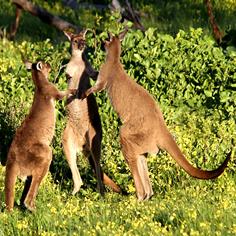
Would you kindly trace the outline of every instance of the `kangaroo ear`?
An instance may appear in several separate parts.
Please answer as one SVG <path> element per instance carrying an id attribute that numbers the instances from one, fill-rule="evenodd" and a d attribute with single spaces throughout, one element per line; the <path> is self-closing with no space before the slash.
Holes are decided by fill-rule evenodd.
<path id="1" fill-rule="evenodd" d="M 124 31 L 123 29 L 123 31 L 119 33 L 118 37 L 121 42 L 123 40 L 125 36 L 128 31 L 128 30 L 127 26 Z"/>
<path id="2" fill-rule="evenodd" d="M 28 61 L 24 61 L 25 66 L 27 70 L 31 70 L 32 68 L 32 63 Z"/>
<path id="3" fill-rule="evenodd" d="M 43 66 L 42 62 L 40 60 L 38 63 L 37 61 L 36 68 L 39 72 L 40 71 L 42 70 Z"/>
<path id="4" fill-rule="evenodd" d="M 108 32 L 109 41 L 111 41 L 114 36 L 115 35 L 110 32 Z"/>
<path id="5" fill-rule="evenodd" d="M 71 42 L 72 36 L 73 38 L 73 33 L 72 33 L 68 31 L 63 31 L 64 33 Z"/>
<path id="6" fill-rule="evenodd" d="M 85 38 L 86 34 L 88 30 L 89 29 L 82 29 L 84 30 L 80 31 L 79 35 L 80 33 L 85 40 Z"/>

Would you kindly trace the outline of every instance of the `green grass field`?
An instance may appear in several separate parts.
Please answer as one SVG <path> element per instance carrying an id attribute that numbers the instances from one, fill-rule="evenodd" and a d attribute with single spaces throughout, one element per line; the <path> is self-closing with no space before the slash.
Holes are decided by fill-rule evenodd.
<path id="1" fill-rule="evenodd" d="M 24 12 L 18 33 L 14 42 L 9 41 L 4 35 L 14 17 L 14 9 L 9 2 L 0 0 L 0 28 L 3 35 L 0 40 L 0 158 L 2 165 L 0 165 L 0 236 L 11 235 L 119 235 L 189 235 L 193 236 L 212 235 L 236 235 L 236 173 L 235 149 L 236 137 L 236 66 L 236 47 L 229 47 L 225 50 L 218 47 L 212 38 L 204 6 L 200 0 L 164 1 L 142 1 L 138 4 L 134 2 L 134 6 L 142 11 L 144 24 L 148 29 L 146 33 L 132 30 L 128 33 L 122 45 L 122 62 L 128 74 L 149 91 L 160 105 L 168 126 L 187 158 L 194 166 L 204 169 L 213 169 L 220 165 L 228 152 L 232 150 L 232 158 L 225 172 L 218 179 L 206 181 L 192 178 L 183 171 L 166 152 L 161 152 L 157 156 L 149 155 L 148 164 L 154 192 L 154 196 L 148 201 L 141 202 L 137 201 L 132 177 L 121 153 L 119 141 L 119 128 L 120 122 L 104 92 L 96 95 L 103 127 L 102 165 L 104 170 L 127 194 L 116 194 L 107 189 L 104 199 L 96 191 L 96 180 L 84 156 L 78 155 L 78 164 L 84 184 L 79 192 L 75 196 L 71 194 L 73 187 L 70 171 L 62 151 L 61 133 L 65 125 L 65 110 L 64 101 L 57 103 L 57 118 L 56 133 L 52 144 L 54 157 L 49 173 L 40 187 L 36 202 L 37 210 L 33 214 L 18 207 L 23 185 L 19 179 L 16 186 L 15 207 L 13 212 L 9 213 L 4 210 L 4 180 L 6 155 L 15 130 L 21 123 L 31 106 L 34 88 L 31 79 L 22 62 L 20 52 L 33 61 L 42 58 L 52 65 L 50 81 L 53 81 L 61 65 L 66 63 L 70 57 L 68 44 L 65 35 Z M 82 9 L 77 11 L 62 7 L 60 1 L 51 1 L 35 0 L 36 3 L 74 23 L 86 27 L 99 28 L 95 40 L 92 34 L 87 35 L 88 46 L 87 50 L 88 58 L 97 70 L 104 61 L 104 54 L 100 49 L 100 40 L 107 35 L 100 30 L 118 32 L 123 26 L 115 21 L 116 17 L 111 17 L 108 12 L 101 12 Z M 228 28 L 236 28 L 235 12 L 236 5 L 234 0 L 221 1 L 215 0 L 213 4 L 217 19 L 223 32 Z M 59 75 L 57 88 L 66 89 L 65 74 L 63 70 Z"/>

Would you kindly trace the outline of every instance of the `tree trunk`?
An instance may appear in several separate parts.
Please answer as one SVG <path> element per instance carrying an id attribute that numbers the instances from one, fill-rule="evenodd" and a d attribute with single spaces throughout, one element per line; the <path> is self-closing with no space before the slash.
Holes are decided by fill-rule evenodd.
<path id="1" fill-rule="evenodd" d="M 213 32 L 214 37 L 217 43 L 220 45 L 222 41 L 223 33 L 222 34 L 215 20 L 215 18 L 213 14 L 211 1 L 209 0 L 204 0 L 207 8 L 207 12 L 209 19 Z"/>
<path id="2" fill-rule="evenodd" d="M 13 2 L 16 6 L 16 18 L 11 30 L 10 35 L 11 38 L 15 38 L 14 37 L 17 31 L 19 24 L 20 17 L 22 9 L 30 13 L 35 16 L 39 17 L 42 21 L 55 27 L 61 31 L 71 28 L 77 32 L 79 32 L 81 29 L 78 27 L 48 12 L 44 9 L 31 3 L 30 1 L 24 0 L 12 0 L 12 4 Z"/>

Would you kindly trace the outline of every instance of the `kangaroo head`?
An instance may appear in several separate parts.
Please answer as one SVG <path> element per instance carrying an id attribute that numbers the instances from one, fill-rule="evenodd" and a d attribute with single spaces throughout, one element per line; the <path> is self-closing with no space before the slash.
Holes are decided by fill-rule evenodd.
<path id="1" fill-rule="evenodd" d="M 70 41 L 71 42 L 71 46 L 72 54 L 77 54 L 77 53 L 81 54 L 81 52 L 83 52 L 86 46 L 85 36 L 87 31 L 87 29 L 86 29 L 84 30 L 83 30 L 79 33 L 78 34 L 74 34 L 70 32 L 64 31 L 64 33 Z"/>
<path id="2" fill-rule="evenodd" d="M 102 48 L 105 50 L 106 54 L 106 60 L 113 61 L 119 61 L 120 59 L 121 49 L 121 45 L 120 41 L 118 37 L 113 35 L 110 32 L 109 34 L 109 38 L 102 43 Z"/>
<path id="3" fill-rule="evenodd" d="M 114 36 L 112 33 L 108 33 L 108 39 L 103 42 L 103 45 L 105 50 L 108 57 L 113 57 L 113 59 L 118 59 L 120 57 L 121 51 L 121 42 L 124 38 L 124 37 L 127 32 L 127 28 L 126 30 L 121 32 L 118 36 Z"/>
<path id="4" fill-rule="evenodd" d="M 35 63 L 33 63 L 26 61 L 25 64 L 27 69 L 32 71 L 32 78 L 35 84 L 37 85 L 40 81 L 44 80 L 48 80 L 48 76 L 51 70 L 51 67 L 49 63 L 46 63 L 42 61 L 39 61 Z"/>

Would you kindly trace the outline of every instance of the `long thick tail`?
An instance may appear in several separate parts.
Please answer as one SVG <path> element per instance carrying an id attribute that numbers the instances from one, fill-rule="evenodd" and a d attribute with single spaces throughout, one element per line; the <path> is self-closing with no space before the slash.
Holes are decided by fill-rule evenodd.
<path id="1" fill-rule="evenodd" d="M 102 177 L 103 183 L 107 186 L 111 187 L 111 189 L 115 192 L 120 193 L 121 191 L 120 187 L 111 179 L 102 171 Z M 88 158 L 91 166 L 92 166 L 93 170 L 95 170 L 95 165 L 92 157 L 91 154 Z"/>
<path id="2" fill-rule="evenodd" d="M 111 187 L 114 192 L 120 193 L 121 191 L 120 187 L 112 180 L 104 173 L 103 174 L 103 183 L 108 186 Z"/>
<path id="3" fill-rule="evenodd" d="M 167 151 L 172 157 L 187 173 L 193 177 L 201 179 L 213 179 L 217 177 L 223 173 L 225 168 L 227 167 L 227 164 L 230 159 L 231 155 L 231 152 L 228 153 L 226 158 L 224 161 L 217 169 L 209 171 L 196 168 L 190 164 L 188 160 L 185 157 L 177 145 L 175 141 L 171 135 L 169 133 L 167 136 L 167 142 L 163 145 L 163 149 Z"/>

